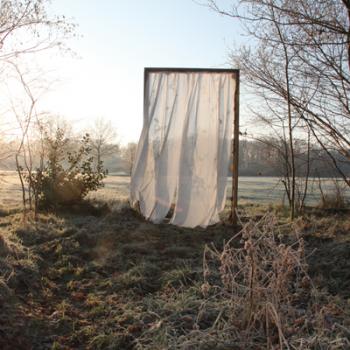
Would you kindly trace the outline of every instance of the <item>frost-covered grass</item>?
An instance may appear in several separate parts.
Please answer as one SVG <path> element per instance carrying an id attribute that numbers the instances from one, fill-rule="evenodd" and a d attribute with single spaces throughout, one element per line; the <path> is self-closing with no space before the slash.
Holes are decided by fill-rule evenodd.
<path id="1" fill-rule="evenodd" d="M 239 177 L 239 203 L 244 204 L 250 203 L 269 204 L 287 205 L 282 183 L 275 177 L 264 177 L 259 176 L 255 177 Z M 130 177 L 126 176 L 110 175 L 103 181 L 105 186 L 97 191 L 89 194 L 88 198 L 106 201 L 110 201 L 127 200 L 129 195 Z M 0 205 L 7 207 L 15 207 L 21 200 L 21 193 L 20 184 L 16 172 L 0 172 Z M 318 179 L 310 179 L 309 188 L 310 192 L 308 196 L 307 204 L 314 206 L 321 204 L 321 199 L 318 182 Z M 322 179 L 322 187 L 325 195 L 331 200 L 335 193 L 334 180 L 328 179 Z M 346 200 L 350 201 L 350 189 L 340 184 L 340 193 Z M 231 197 L 231 179 L 228 177 L 227 197 Z"/>
<path id="2" fill-rule="evenodd" d="M 263 319 L 264 292 L 260 289 L 253 304 L 258 306 L 255 315 L 260 318 L 249 324 L 249 333 L 245 333 L 247 315 L 235 316 L 242 310 L 249 310 L 244 303 L 240 306 L 233 303 L 236 297 L 231 290 L 225 290 L 221 277 L 227 275 L 228 267 L 235 263 L 226 253 L 235 254 L 233 249 L 241 249 L 238 264 L 245 255 L 244 245 L 246 240 L 240 235 L 236 236 L 228 247 L 227 243 L 241 228 L 234 228 L 225 221 L 229 212 L 224 213 L 223 223 L 204 229 L 185 229 L 165 224 L 155 225 L 145 220 L 127 206 L 127 201 L 109 200 L 109 209 L 95 210 L 92 215 L 87 212 L 40 214 L 38 222 L 34 222 L 29 214 L 25 219 L 19 211 L 3 209 L 0 216 L 0 349 L 198 349 L 258 349 L 257 344 L 272 348 L 279 343 L 278 328 L 270 314 L 268 336 L 264 332 Z M 313 344 L 312 349 L 348 349 L 349 345 L 350 316 L 349 312 L 350 286 L 350 223 L 348 215 L 332 214 L 319 210 L 312 211 L 303 218 L 298 219 L 292 227 L 280 207 L 251 205 L 240 208 L 243 225 L 253 218 L 249 232 L 270 232 L 269 245 L 276 239 L 276 246 L 265 251 L 261 248 L 256 258 L 268 263 L 264 268 L 267 273 L 271 252 L 279 252 L 280 271 L 284 272 L 284 266 L 295 266 L 283 260 L 283 254 L 290 260 L 299 245 L 289 247 L 291 243 L 302 238 L 305 243 L 305 258 L 316 294 L 311 297 L 303 291 L 311 284 L 301 285 L 305 289 L 293 290 L 293 283 L 303 283 L 303 278 L 297 279 L 287 273 L 283 293 L 291 293 L 290 313 L 284 314 L 283 304 L 280 316 L 288 315 L 291 327 L 281 329 L 286 340 L 292 344 Z M 203 268 L 203 256 L 206 245 L 215 253 L 205 261 L 210 265 L 210 277 Z M 275 221 L 273 228 L 260 221 L 267 211 Z M 251 300 L 242 293 L 237 296 L 243 300 Z M 249 268 L 247 280 L 238 281 L 244 283 L 249 282 Z M 297 257 L 304 257 L 301 250 Z M 210 291 L 206 287 L 206 283 L 210 283 Z M 249 291 L 249 283 L 244 285 Z M 260 229 L 253 229 L 256 224 Z"/>

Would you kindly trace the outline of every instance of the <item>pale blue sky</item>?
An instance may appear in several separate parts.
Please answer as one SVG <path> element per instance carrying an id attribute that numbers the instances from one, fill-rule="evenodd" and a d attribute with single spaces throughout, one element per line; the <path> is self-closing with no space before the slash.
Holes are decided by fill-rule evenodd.
<path id="1" fill-rule="evenodd" d="M 111 120 L 118 132 L 122 142 L 137 141 L 142 127 L 143 68 L 148 66 L 169 67 L 228 67 L 228 50 L 243 41 L 238 24 L 232 19 L 221 16 L 205 7 L 200 6 L 191 0 L 99 0 L 53 0 L 52 11 L 57 14 L 63 14 L 68 18 L 73 18 L 78 25 L 78 33 L 84 37 L 70 42 L 70 46 L 80 58 L 64 58 L 50 63 L 55 65 L 60 82 L 42 104 L 47 108 L 74 122 L 78 128 L 84 128 L 90 124 L 94 118 L 101 117 Z"/>

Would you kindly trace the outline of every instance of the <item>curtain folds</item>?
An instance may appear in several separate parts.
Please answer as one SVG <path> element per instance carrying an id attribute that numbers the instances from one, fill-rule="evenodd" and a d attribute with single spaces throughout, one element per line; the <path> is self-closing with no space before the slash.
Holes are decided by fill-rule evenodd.
<path id="1" fill-rule="evenodd" d="M 131 177 L 130 200 L 133 206 L 138 204 L 142 214 L 148 219 L 156 223 L 161 223 L 173 207 L 171 223 L 179 226 L 190 227 L 211 225 L 219 222 L 219 212 L 225 208 L 227 176 L 230 157 L 234 112 L 234 97 L 236 82 L 232 73 L 174 72 L 149 72 L 145 85 L 144 122 Z"/>

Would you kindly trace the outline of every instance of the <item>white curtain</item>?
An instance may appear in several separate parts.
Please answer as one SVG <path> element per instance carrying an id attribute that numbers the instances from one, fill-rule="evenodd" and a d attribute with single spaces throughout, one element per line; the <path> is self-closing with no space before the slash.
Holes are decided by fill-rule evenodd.
<path id="1" fill-rule="evenodd" d="M 225 207 L 228 169 L 231 150 L 231 140 L 233 131 L 235 80 L 233 73 L 225 72 L 149 72 L 145 87 L 144 124 L 138 147 L 131 180 L 130 201 L 133 206 L 139 205 L 142 215 L 156 223 L 160 223 L 167 215 L 170 209 L 174 208 L 170 222 L 175 225 L 188 227 L 205 226 L 219 222 L 219 213 Z"/>

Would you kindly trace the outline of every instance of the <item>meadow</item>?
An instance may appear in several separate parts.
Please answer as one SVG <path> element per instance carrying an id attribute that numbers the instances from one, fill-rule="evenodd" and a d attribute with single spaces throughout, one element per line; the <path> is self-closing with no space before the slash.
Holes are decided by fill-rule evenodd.
<path id="1" fill-rule="evenodd" d="M 239 204 L 274 204 L 276 205 L 287 204 L 284 188 L 280 178 L 276 177 L 263 177 L 259 176 L 255 177 L 239 177 Z M 104 187 L 95 192 L 90 193 L 88 197 L 100 200 L 112 201 L 119 200 L 127 200 L 129 195 L 130 177 L 113 174 L 107 176 L 104 181 Z M 0 203 L 7 207 L 13 207 L 17 206 L 21 199 L 21 192 L 20 183 L 17 174 L 12 171 L 2 171 L 0 174 Z M 325 194 L 330 194 L 334 193 L 335 187 L 335 179 L 324 178 L 320 180 L 316 178 L 310 178 L 309 183 L 309 192 L 306 203 L 311 206 L 317 206 L 320 202 L 319 180 L 321 182 L 322 189 Z M 350 189 L 343 185 L 339 185 L 340 189 L 344 198 L 350 199 Z M 227 196 L 229 199 L 231 192 L 231 179 L 228 178 Z"/>
<path id="2" fill-rule="evenodd" d="M 0 219 L 0 348 L 5 350 L 132 349 L 160 350 L 165 349 L 205 350 L 248 349 L 350 349 L 350 227 L 349 212 L 326 211 L 320 208 L 311 208 L 293 223 L 289 222 L 288 215 L 278 200 L 276 205 L 264 201 L 274 188 L 273 198 L 278 198 L 275 179 L 241 178 L 240 225 L 233 228 L 228 219 L 229 206 L 222 215 L 222 223 L 205 228 L 186 229 L 167 224 L 156 225 L 147 221 L 127 205 L 129 177 L 109 176 L 105 181 L 105 187 L 88 196 L 90 206 L 54 212 L 40 213 L 36 222 L 29 212 L 25 217 L 20 209 L 20 190 L 14 174 L 2 176 Z M 242 201 L 252 198 L 249 204 Z"/>
<path id="3" fill-rule="evenodd" d="M 0 350 L 350 350 L 350 28 L 350 0 L 278 0 L 128 1 L 64 1 L 39 0 L 0 0 L 0 15 L 1 167 L 20 170 L 30 189 L 25 196 L 15 171 L 0 171 Z M 148 221 L 128 202 L 130 177 L 111 174 L 104 179 L 103 167 L 125 172 L 136 162 L 146 165 L 140 176 L 145 176 L 149 164 L 159 164 L 158 170 L 174 168 L 170 161 L 181 161 L 180 171 L 190 168 L 193 190 L 206 186 L 197 172 L 209 177 L 222 172 L 228 151 L 232 152 L 232 168 L 248 175 L 285 173 L 292 177 L 293 194 L 286 199 L 283 180 L 271 177 L 239 177 L 237 223 L 230 218 L 231 181 L 228 177 L 226 205 L 217 224 L 206 227 L 184 228 L 169 224 L 168 217 L 158 225 Z M 304 177 L 295 179 L 294 174 L 320 176 L 342 176 L 344 180 L 309 178 L 306 202 L 303 190 Z M 44 170 L 31 174 L 26 172 L 37 163 Z M 189 196 L 187 204 L 207 205 Z M 129 141 L 137 139 L 144 120 L 139 145 Z M 155 67 L 158 61 L 176 68 Z M 185 61 L 201 68 L 182 67 Z M 185 205 L 170 210 L 185 210 Z"/>
<path id="4" fill-rule="evenodd" d="M 254 203 L 261 204 L 282 204 L 287 205 L 284 187 L 279 177 L 243 177 L 243 176 L 239 178 L 239 193 L 238 198 L 240 204 L 250 204 Z M 102 199 L 127 199 L 129 194 L 130 177 L 126 176 L 110 175 L 104 181 L 105 187 L 90 195 L 95 198 Z M 306 203 L 311 206 L 318 206 L 321 197 L 319 187 L 319 181 L 321 181 L 322 190 L 326 194 L 330 194 L 334 193 L 335 182 L 337 180 L 325 178 L 320 180 L 316 178 L 310 178 L 309 183 L 309 192 Z M 350 189 L 342 185 L 341 190 L 344 197 L 350 199 Z M 231 194 L 231 178 L 228 178 L 227 194 L 227 198 L 229 198 Z"/>

